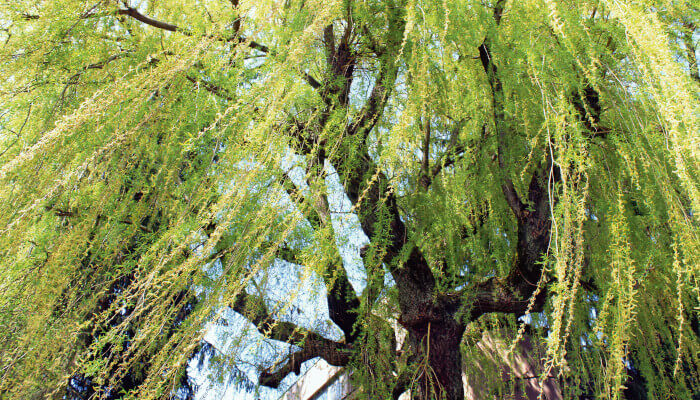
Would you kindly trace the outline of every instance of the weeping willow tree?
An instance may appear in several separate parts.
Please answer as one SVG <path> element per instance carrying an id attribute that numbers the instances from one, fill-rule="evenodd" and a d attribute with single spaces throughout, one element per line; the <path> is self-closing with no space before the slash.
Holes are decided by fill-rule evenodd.
<path id="1" fill-rule="evenodd" d="M 700 77 L 697 58 L 700 10 L 692 1 L 529 0 L 525 1 L 307 0 L 96 1 L 20 0 L 0 5 L 0 87 L 0 398 L 164 398 L 191 395 L 187 366 L 208 347 L 203 339 L 211 325 L 233 313 L 265 338 L 258 345 L 288 344 L 272 362 L 259 363 L 254 385 L 275 387 L 312 358 L 348 368 L 363 398 L 464 398 L 463 378 L 480 370 L 476 341 L 485 332 L 501 337 L 512 350 L 525 338 L 545 350 L 536 378 L 540 386 L 555 378 L 565 398 L 700 398 Z M 313 295 L 323 297 L 330 322 L 305 324 L 294 302 Z M 221 353 L 216 375 L 240 371 L 236 358 Z M 508 397 L 509 382 L 497 381 L 491 391 Z M 353 229 L 364 235 L 360 242 L 350 239 Z M 344 250 L 355 242 L 354 260 Z"/>

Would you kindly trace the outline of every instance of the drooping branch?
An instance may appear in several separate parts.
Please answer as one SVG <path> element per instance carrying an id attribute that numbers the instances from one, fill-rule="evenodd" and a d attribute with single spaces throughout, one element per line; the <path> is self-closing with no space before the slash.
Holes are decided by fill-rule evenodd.
<path id="1" fill-rule="evenodd" d="M 168 31 L 181 33 L 187 36 L 192 36 L 192 32 L 186 29 L 173 24 L 157 20 L 141 13 L 136 8 L 130 7 L 129 8 L 117 10 L 117 14 L 120 15 L 127 16 L 145 24 L 156 28 Z M 229 42 L 242 43 L 253 49 L 266 53 L 269 53 L 269 48 L 255 41 L 248 40 L 237 32 L 232 37 L 214 37 L 218 40 Z"/>
<path id="2" fill-rule="evenodd" d="M 699 69 L 696 48 L 694 44 L 694 39 L 696 28 L 695 24 L 686 21 L 683 25 L 686 31 L 682 33 L 683 37 L 683 40 L 687 57 L 690 76 L 697 82 L 700 83 L 700 71 Z"/>
<path id="3" fill-rule="evenodd" d="M 200 86 L 209 92 L 221 98 L 222 98 L 232 102 L 233 98 L 225 88 L 203 80 L 187 74 L 186 78 L 195 85 Z"/>
<path id="4" fill-rule="evenodd" d="M 497 136 L 497 156 L 499 168 L 504 174 L 506 170 L 506 163 L 504 159 L 504 154 L 505 144 L 508 138 L 508 130 L 505 123 L 504 104 L 503 105 L 504 96 L 500 79 L 498 75 L 497 67 L 494 62 L 490 48 L 492 39 L 488 33 L 478 49 L 481 63 L 491 88 L 492 96 L 492 106 L 493 118 Z M 509 176 L 504 176 L 502 185 L 501 186 L 507 202 L 517 219 L 521 219 L 525 206 L 519 197 L 512 181 Z M 499 0 L 495 6 L 493 15 L 496 27 L 500 24 L 505 4 L 505 0 Z"/>
<path id="5" fill-rule="evenodd" d="M 346 343 L 352 343 L 358 335 L 353 328 L 357 320 L 357 310 L 360 304 L 349 280 L 341 259 L 338 254 L 334 261 L 327 264 L 322 275 L 327 289 L 327 301 L 330 319 L 343 331 Z M 245 316 L 256 326 L 259 331 L 273 339 L 292 343 L 301 346 L 301 342 L 305 343 L 309 340 L 313 343 L 329 344 L 328 340 L 314 332 L 303 329 L 293 324 L 274 320 L 270 315 L 261 298 L 243 292 L 237 296 L 231 308 L 235 311 Z M 299 250 L 287 247 L 282 247 L 275 250 L 275 257 L 294 264 L 299 264 L 303 262 Z M 330 223 L 330 218 L 320 218 L 313 209 L 305 208 L 307 217 L 315 229 L 321 229 L 326 223 Z M 300 197 L 295 193 L 298 189 L 286 173 L 284 176 L 283 184 L 293 200 L 298 202 Z M 222 249 L 209 259 L 215 259 L 226 256 L 228 249 Z M 266 245 L 262 246 L 261 251 L 266 251 Z"/>

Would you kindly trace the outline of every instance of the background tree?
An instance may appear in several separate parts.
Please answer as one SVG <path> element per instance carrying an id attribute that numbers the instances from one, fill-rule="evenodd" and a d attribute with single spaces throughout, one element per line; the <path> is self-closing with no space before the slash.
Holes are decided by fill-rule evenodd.
<path id="1" fill-rule="evenodd" d="M 353 379 L 368 398 L 394 398 L 408 389 L 415 398 L 463 399 L 462 374 L 478 368 L 472 338 L 484 331 L 497 332 L 515 343 L 526 334 L 547 348 L 540 381 L 556 375 L 566 398 L 699 397 L 698 365 L 700 157 L 697 49 L 699 9 L 690 2 L 526 1 L 326 1 L 74 2 L 17 1 L 2 5 L 0 184 L 0 315 L 3 398 L 155 398 L 190 395 L 186 366 L 202 349 L 207 324 L 235 311 L 271 341 L 293 344 L 286 357 L 260 366 L 257 384 L 274 387 L 308 360 L 319 358 L 354 371 Z M 314 286 L 288 278 L 292 272 L 322 284 L 332 328 L 306 323 L 293 313 L 294 303 Z M 356 221 L 366 240 L 353 259 L 347 252 L 348 221 Z M 407 338 L 397 347 L 393 320 Z M 238 368 L 234 361 L 223 362 L 222 373 Z M 284 286 L 284 299 L 270 295 Z"/>

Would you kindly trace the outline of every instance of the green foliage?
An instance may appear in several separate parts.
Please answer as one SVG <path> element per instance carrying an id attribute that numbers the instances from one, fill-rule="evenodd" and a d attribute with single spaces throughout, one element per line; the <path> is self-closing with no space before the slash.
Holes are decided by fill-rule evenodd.
<path id="1" fill-rule="evenodd" d="M 0 398 L 62 398 L 70 376 L 90 376 L 99 397 L 119 397 L 105 388 L 119 387 L 136 399 L 168 397 L 181 383 L 187 363 L 199 351 L 207 326 L 229 307 L 246 316 L 264 335 L 301 346 L 315 338 L 307 329 L 289 328 L 282 317 L 311 286 L 294 286 L 280 302 L 265 296 L 279 286 L 270 270 L 284 260 L 298 265 L 299 276 L 323 283 L 327 293 L 356 294 L 345 286 L 350 263 L 340 257 L 350 229 L 337 223 L 341 215 L 357 216 L 370 241 L 361 253 L 367 288 L 358 295 L 356 336 L 346 365 L 356 371 L 353 378 L 369 398 L 390 398 L 401 372 L 430 365 L 395 348 L 402 292 L 387 277 L 409 264 L 418 248 L 436 279 L 436 294 L 463 299 L 458 315 L 468 328 L 462 343 L 463 360 L 480 359 L 477 343 L 483 332 L 505 332 L 502 340 L 516 343 L 526 335 L 544 349 L 542 378 L 557 373 L 565 397 L 621 398 L 633 372 L 642 377 L 646 398 L 692 398 L 700 386 L 700 79 L 697 68 L 699 8 L 691 2 L 549 1 L 323 1 L 71 2 L 49 0 L 7 2 L 0 6 L 0 332 Z M 509 275 L 518 246 L 518 223 L 502 190 L 509 180 L 531 213 L 536 205 L 527 196 L 533 176 L 540 177 L 551 207 L 549 245 L 539 264 L 543 271 L 537 290 L 548 294 L 543 314 L 532 312 L 529 325 L 504 316 L 468 320 L 477 283 Z M 348 80 L 334 69 L 328 46 L 329 31 L 335 47 L 350 46 L 352 86 L 339 91 Z M 501 88 L 484 70 L 478 47 L 487 41 Z M 245 384 L 234 355 L 217 355 L 220 374 L 232 369 Z M 397 256 L 390 258 L 398 214 L 407 231 Z M 349 210 L 335 210 L 328 197 L 338 195 L 352 204 Z M 499 397 L 508 383 L 493 381 L 489 392 Z M 493 18 L 498 6 L 505 10 L 499 21 Z M 535 294 L 529 300 L 528 315 L 535 307 Z M 145 23 L 127 10 L 152 19 Z"/>

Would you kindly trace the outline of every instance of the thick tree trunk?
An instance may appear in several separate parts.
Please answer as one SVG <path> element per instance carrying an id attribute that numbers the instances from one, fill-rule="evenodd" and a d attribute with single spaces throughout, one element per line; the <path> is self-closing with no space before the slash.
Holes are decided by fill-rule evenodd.
<path id="1" fill-rule="evenodd" d="M 422 358 L 419 362 L 420 370 L 416 371 L 418 381 L 414 387 L 413 399 L 429 399 L 464 400 L 464 393 L 462 379 L 462 363 L 460 349 L 460 342 L 465 328 L 449 316 L 445 321 L 432 321 L 427 324 L 409 331 L 409 339 L 414 347 L 420 350 Z"/>
<path id="2" fill-rule="evenodd" d="M 456 320 L 454 316 L 456 309 L 451 299 L 445 298 L 434 299 L 431 305 L 426 307 L 419 299 L 433 294 L 426 293 L 417 293 L 404 296 L 402 315 L 399 321 L 408 331 L 408 344 L 414 355 L 413 376 L 409 384 L 412 392 L 412 398 L 424 400 L 431 399 L 460 400 L 464 399 L 464 393 L 462 379 L 462 363 L 460 349 L 460 343 L 465 329 L 465 325 Z"/>

